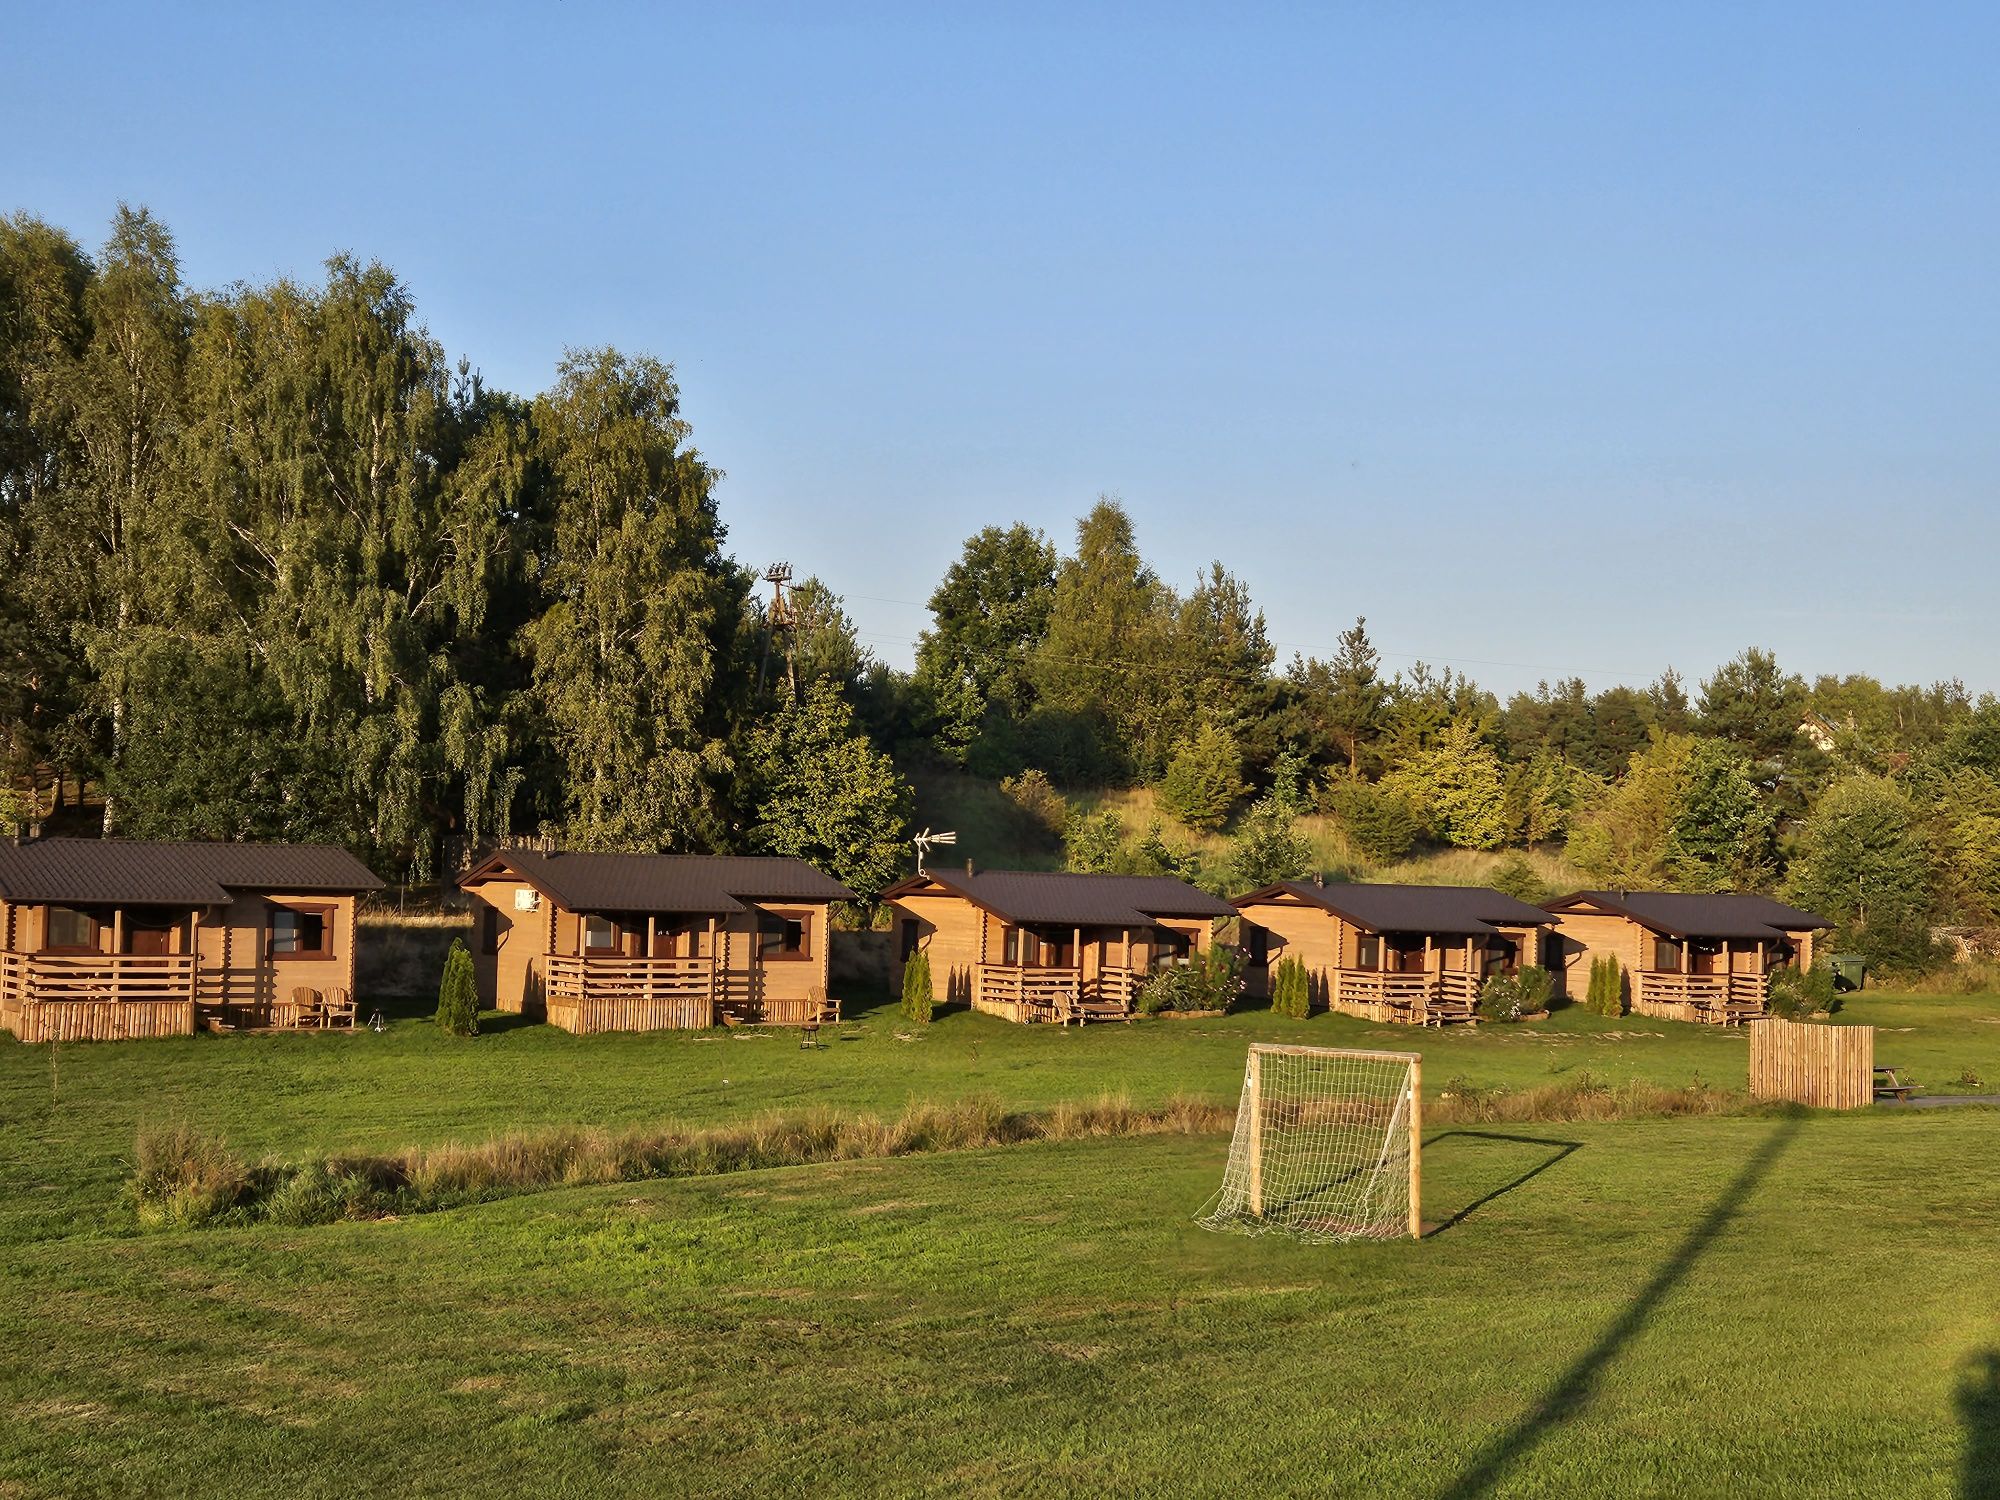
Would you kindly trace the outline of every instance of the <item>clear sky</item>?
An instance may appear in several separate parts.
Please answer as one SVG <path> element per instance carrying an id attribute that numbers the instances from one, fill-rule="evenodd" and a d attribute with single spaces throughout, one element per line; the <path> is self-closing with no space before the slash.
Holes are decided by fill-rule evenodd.
<path id="1" fill-rule="evenodd" d="M 1407 4 L 1289 8 L 1049 7 L 422 6 L 68 7 L 7 2 L 1 12 L 0 209 L 27 208 L 96 244 L 118 199 L 149 205 L 176 230 L 191 283 L 312 275 L 335 249 L 385 260 L 410 284 L 433 334 L 508 389 L 543 388 L 564 346 L 612 343 L 674 362 L 701 449 L 722 468 L 732 549 L 748 563 L 785 557 L 844 592 L 869 646 L 900 665 L 927 617 L 921 602 L 972 529 L 1022 519 L 1069 543 L 1073 521 L 1101 490 L 1128 504 L 1149 557 L 1181 587 L 1213 556 L 1247 579 L 1282 650 L 1322 650 L 1361 612 L 1389 662 L 1456 663 L 1502 693 L 1553 675 L 1644 682 L 1670 663 L 1694 678 L 1747 644 L 1771 646 L 1788 667 L 2000 688 L 2000 380 L 1999 14 L 1990 6 Z"/>

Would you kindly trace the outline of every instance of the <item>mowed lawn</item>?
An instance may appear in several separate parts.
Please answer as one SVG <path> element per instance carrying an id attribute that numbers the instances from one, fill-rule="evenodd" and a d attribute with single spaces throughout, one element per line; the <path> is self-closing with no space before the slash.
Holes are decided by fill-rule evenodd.
<path id="1" fill-rule="evenodd" d="M 1741 1087 L 1742 1038 L 1675 1025 L 1562 1015 L 1543 1028 L 1414 1035 L 1324 1018 L 1289 1027 L 1258 1017 L 1060 1033 L 950 1016 L 913 1039 L 884 1011 L 816 1054 L 784 1038 L 569 1038 L 527 1026 L 452 1045 L 409 1023 L 383 1036 L 236 1038 L 62 1049 L 52 1100 L 49 1051 L 1 1043 L 0 1494 L 1184 1493 L 1993 1495 L 2000 1492 L 2000 1111 L 1974 1110 L 1433 1128 L 1425 1152 L 1427 1241 L 1325 1248 L 1212 1235 L 1190 1223 L 1223 1168 L 1222 1136 L 1093 1141 L 553 1192 L 391 1222 L 137 1235 L 118 1195 L 137 1122 L 181 1117 L 224 1132 L 249 1156 L 378 1147 L 569 1121 L 715 1120 L 816 1104 L 879 1110 L 975 1091 L 1029 1104 L 1097 1094 L 1234 1096 L 1245 1042 L 1263 1036 L 1420 1047 L 1428 1080 L 1532 1085 L 1567 1071 Z M 2000 1076 L 1994 1001 L 1867 998 L 1850 1015 L 1882 1025 L 1877 1051 L 1937 1087 L 1966 1070 Z"/>

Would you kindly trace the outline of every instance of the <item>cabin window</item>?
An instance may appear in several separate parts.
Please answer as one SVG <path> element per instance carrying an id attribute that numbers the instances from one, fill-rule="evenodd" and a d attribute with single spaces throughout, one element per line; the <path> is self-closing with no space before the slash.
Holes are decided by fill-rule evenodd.
<path id="1" fill-rule="evenodd" d="M 1669 938 L 1657 938 L 1655 944 L 1654 966 L 1655 972 L 1668 973 L 1677 973 L 1681 971 L 1681 952 L 1679 944 Z"/>
<path id="2" fill-rule="evenodd" d="M 1151 967 L 1156 970 L 1188 965 L 1190 959 L 1192 944 L 1189 936 L 1169 929 L 1156 929 L 1151 944 Z"/>
<path id="3" fill-rule="evenodd" d="M 511 919 L 498 909 L 481 903 L 479 923 L 479 951 L 488 956 L 496 955 L 500 950 L 505 933 L 511 929 Z"/>
<path id="4" fill-rule="evenodd" d="M 802 960 L 808 957 L 806 922 L 802 916 L 760 910 L 757 920 L 757 935 L 760 954 L 766 961 L 785 960 Z"/>
<path id="5" fill-rule="evenodd" d="M 76 908 L 52 906 L 47 909 L 47 919 L 43 949 L 51 951 L 96 951 L 99 947 L 100 923 L 93 914 Z"/>
<path id="6" fill-rule="evenodd" d="M 607 917 L 596 915 L 587 915 L 582 918 L 583 948 L 586 954 L 607 954 L 616 952 L 620 945 L 620 936 L 617 924 Z"/>
<path id="7" fill-rule="evenodd" d="M 274 959 L 310 959 L 323 960 L 331 958 L 332 910 L 325 907 L 272 906 L 268 919 L 269 952 Z"/>
<path id="8" fill-rule="evenodd" d="M 1379 970 L 1381 966 L 1382 950 L 1380 935 L 1369 934 L 1357 936 L 1355 967 L 1361 970 Z"/>
<path id="9" fill-rule="evenodd" d="M 1483 951 L 1481 973 L 1483 979 L 1514 972 L 1518 965 L 1519 947 L 1512 939 L 1496 939 Z"/>
<path id="10" fill-rule="evenodd" d="M 915 956 L 919 949 L 920 930 L 917 920 L 913 918 L 905 918 L 898 923 L 898 961 L 906 962 Z"/>
<path id="11" fill-rule="evenodd" d="M 1022 935 L 1019 929 L 1012 927 L 1003 928 L 1002 947 L 1002 963 L 1009 965 L 1018 965 L 1021 961 L 1021 941 Z"/>

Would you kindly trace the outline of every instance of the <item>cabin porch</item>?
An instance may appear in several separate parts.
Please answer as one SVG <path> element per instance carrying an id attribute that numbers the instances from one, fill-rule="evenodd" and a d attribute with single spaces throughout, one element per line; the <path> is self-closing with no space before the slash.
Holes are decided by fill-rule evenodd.
<path id="1" fill-rule="evenodd" d="M 713 948 L 702 957 L 634 957 L 610 954 L 550 955 L 540 959 L 543 1007 L 549 1024 L 576 1034 L 659 1029 L 702 1029 L 721 1024 L 810 1025 L 837 1018 L 837 1006 L 819 996 L 777 994 L 762 963 L 747 969 L 724 969 Z"/>
<path id="2" fill-rule="evenodd" d="M 1630 975 L 1630 1001 L 1633 1014 L 1705 1024 L 1742 1025 L 1766 1015 L 1771 971 L 1782 964 L 1785 954 L 1766 943 L 1659 937 L 1653 941 L 1650 966 L 1639 968 Z"/>
<path id="3" fill-rule="evenodd" d="M 147 955 L 18 953 L 0 952 L 0 1026 L 23 1042 L 135 1039 L 191 1035 L 195 1029 L 196 959 L 192 953 Z"/>

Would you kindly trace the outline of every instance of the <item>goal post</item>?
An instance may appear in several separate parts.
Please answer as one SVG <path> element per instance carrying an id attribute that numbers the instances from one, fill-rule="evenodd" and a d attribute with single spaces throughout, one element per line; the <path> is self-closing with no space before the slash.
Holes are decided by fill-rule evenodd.
<path id="1" fill-rule="evenodd" d="M 1317 1243 L 1421 1235 L 1421 1059 L 1419 1054 L 1255 1043 L 1250 1047 L 1224 1182 L 1196 1218 L 1206 1228 L 1247 1234 L 1286 1233 Z"/>

